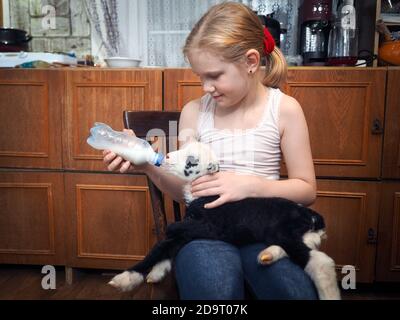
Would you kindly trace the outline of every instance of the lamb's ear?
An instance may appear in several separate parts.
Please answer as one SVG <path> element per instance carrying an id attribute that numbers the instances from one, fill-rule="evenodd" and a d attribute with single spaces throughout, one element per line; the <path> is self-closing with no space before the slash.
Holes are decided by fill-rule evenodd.
<path id="1" fill-rule="evenodd" d="M 207 172 L 210 173 L 215 173 L 219 171 L 219 167 L 218 163 L 214 163 L 212 162 L 208 164 L 207 168 Z"/>

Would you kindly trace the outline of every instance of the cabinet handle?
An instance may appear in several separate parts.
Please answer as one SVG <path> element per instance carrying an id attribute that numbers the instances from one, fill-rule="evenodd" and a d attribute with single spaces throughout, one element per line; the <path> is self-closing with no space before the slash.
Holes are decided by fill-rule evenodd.
<path id="1" fill-rule="evenodd" d="M 373 228 L 369 228 L 368 230 L 367 241 L 368 244 L 376 244 L 377 242 L 377 237 L 376 232 Z"/>
<path id="2" fill-rule="evenodd" d="M 380 120 L 376 118 L 375 118 L 372 123 L 372 127 L 371 130 L 372 134 L 383 134 L 383 126 Z"/>

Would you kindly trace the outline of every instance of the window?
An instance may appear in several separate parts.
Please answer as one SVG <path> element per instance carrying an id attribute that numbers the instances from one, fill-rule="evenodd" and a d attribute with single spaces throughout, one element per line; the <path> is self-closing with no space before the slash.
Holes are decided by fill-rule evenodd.
<path id="1" fill-rule="evenodd" d="M 211 6 L 224 1 L 222 0 L 117 0 L 120 37 L 121 42 L 119 55 L 140 58 L 143 66 L 182 67 L 188 66 L 183 57 L 182 50 L 185 39 L 196 22 Z M 299 0 L 236 0 L 249 6 L 261 14 L 276 12 L 276 18 L 280 21 L 283 28 L 287 29 L 287 33 L 281 36 L 281 48 L 285 55 L 296 55 L 297 11 Z M 93 50 L 94 55 L 99 54 L 99 41 L 94 39 Z"/>

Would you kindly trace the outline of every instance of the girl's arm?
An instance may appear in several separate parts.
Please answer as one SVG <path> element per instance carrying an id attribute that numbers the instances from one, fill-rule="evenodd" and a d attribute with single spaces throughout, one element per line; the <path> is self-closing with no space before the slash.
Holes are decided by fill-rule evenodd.
<path id="1" fill-rule="evenodd" d="M 169 195 L 174 200 L 179 202 L 183 200 L 183 187 L 186 182 L 178 177 L 168 173 L 162 168 L 150 165 L 146 165 L 143 170 L 158 188 L 163 192 Z M 179 123 L 179 135 L 178 139 L 179 147 L 181 147 L 188 142 L 194 139 L 197 128 L 197 122 L 199 106 L 199 100 L 194 100 L 185 105 L 181 113 Z"/>
<path id="2" fill-rule="evenodd" d="M 167 194 L 174 200 L 179 201 L 183 201 L 183 188 L 185 181 L 172 174 L 167 173 L 162 167 L 158 167 L 148 164 L 138 166 L 134 166 L 128 161 L 126 161 L 109 150 L 105 150 L 103 153 L 103 159 L 109 171 L 118 171 L 122 173 L 131 172 L 135 169 L 139 170 L 145 173 L 162 192 Z M 179 127 L 179 136 L 178 138 L 179 146 L 183 146 L 187 142 L 195 138 L 195 134 L 197 127 L 197 121 L 199 106 L 199 99 L 191 102 L 184 106 L 180 116 Z M 129 130 L 133 135 L 133 131 Z"/>
<path id="3" fill-rule="evenodd" d="M 281 102 L 280 115 L 281 147 L 288 173 L 288 180 L 272 181 L 266 180 L 261 177 L 257 177 L 250 192 L 253 197 L 277 196 L 287 198 L 303 205 L 310 205 L 316 200 L 316 181 L 307 125 L 303 111 L 300 105 L 294 98 L 284 95 Z"/>

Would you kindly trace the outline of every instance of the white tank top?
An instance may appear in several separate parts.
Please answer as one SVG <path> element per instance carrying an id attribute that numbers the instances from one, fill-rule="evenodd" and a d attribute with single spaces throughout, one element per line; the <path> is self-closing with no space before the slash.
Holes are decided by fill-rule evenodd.
<path id="1" fill-rule="evenodd" d="M 216 105 L 210 94 L 204 95 L 200 101 L 200 111 L 197 126 L 197 138 L 200 142 L 209 144 L 220 161 L 220 169 L 223 171 L 234 171 L 239 174 L 249 174 L 262 176 L 268 179 L 274 180 L 278 180 L 279 176 L 281 156 L 279 125 L 279 107 L 282 93 L 279 89 L 267 88 L 269 90 L 268 101 L 265 107 L 263 115 L 258 125 L 254 128 L 242 130 L 216 129 L 214 126 L 214 113 Z"/>

